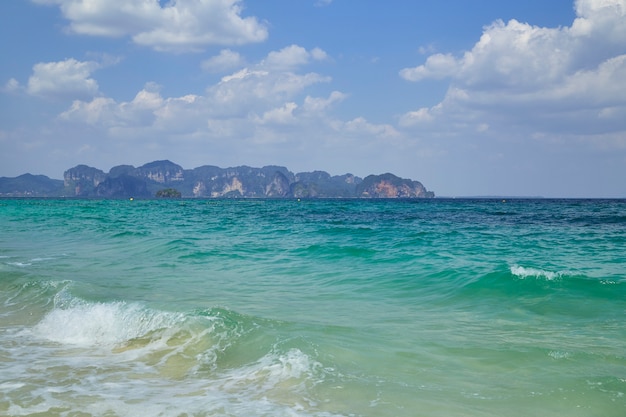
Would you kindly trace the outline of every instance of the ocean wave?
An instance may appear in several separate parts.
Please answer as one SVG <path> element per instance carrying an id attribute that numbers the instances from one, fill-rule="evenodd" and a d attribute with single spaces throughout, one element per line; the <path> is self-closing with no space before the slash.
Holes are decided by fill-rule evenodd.
<path id="1" fill-rule="evenodd" d="M 73 393 L 88 391 L 92 393 L 89 408 L 84 411 L 93 415 L 113 414 L 122 416 L 139 415 L 177 416 L 183 412 L 195 415 L 220 415 L 333 416 L 337 414 L 320 410 L 323 402 L 316 398 L 316 386 L 327 379 L 329 371 L 309 351 L 276 339 L 269 343 L 259 341 L 259 333 L 246 338 L 246 329 L 269 325 L 261 319 L 246 316 L 226 309 L 216 308 L 180 313 L 148 308 L 140 303 L 120 301 L 104 302 L 90 302 L 74 296 L 69 291 L 61 290 L 55 298 L 55 306 L 29 332 L 33 337 L 28 354 L 46 366 L 31 367 L 16 350 L 11 350 L 17 366 L 10 372 L 25 381 L 62 380 L 65 385 L 61 391 L 45 390 L 46 404 L 21 406 L 16 393 L 9 409 L 16 414 L 51 411 L 53 407 L 66 407 L 79 401 Z M 117 402 L 113 399 L 122 397 L 138 400 Z M 146 384 L 150 384 L 150 391 L 145 391 Z M 73 378 L 79 372 L 82 378 Z M 139 378 L 145 383 L 136 384 Z"/>
<path id="2" fill-rule="evenodd" d="M 5 281 L 0 282 L 0 316 L 5 317 L 6 323 L 17 324 L 28 324 L 38 321 L 49 309 L 53 302 L 54 296 L 73 284 L 70 280 L 55 280 L 25 281 L 25 276 L 21 273 L 14 273 L 11 275 L 8 274 L 3 277 Z"/>

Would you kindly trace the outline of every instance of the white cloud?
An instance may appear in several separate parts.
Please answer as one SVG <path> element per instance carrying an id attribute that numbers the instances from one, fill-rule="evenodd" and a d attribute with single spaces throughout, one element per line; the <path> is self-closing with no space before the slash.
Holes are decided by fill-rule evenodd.
<path id="1" fill-rule="evenodd" d="M 421 108 L 415 111 L 411 111 L 403 115 L 400 119 L 399 124 L 404 127 L 410 126 L 421 123 L 433 121 L 434 117 L 431 110 L 427 108 Z"/>
<path id="2" fill-rule="evenodd" d="M 526 131 L 531 133 L 557 131 L 586 135 L 605 133 L 609 129 L 626 133 L 626 122 L 617 118 L 626 108 L 626 35 L 626 0 L 578 0 L 575 4 L 577 17 L 570 27 L 544 28 L 512 20 L 507 23 L 497 21 L 484 28 L 483 34 L 472 49 L 457 57 L 450 54 L 436 54 L 429 56 L 422 65 L 401 70 L 399 75 L 409 81 L 449 78 L 451 83 L 444 101 L 431 108 L 424 108 L 408 112 L 399 118 L 402 127 L 436 125 L 445 131 L 451 126 L 465 126 L 473 131 L 485 131 L 484 126 L 488 126 L 491 133 L 498 127 L 508 133 Z"/>
<path id="3" fill-rule="evenodd" d="M 313 48 L 310 52 L 311 57 L 315 60 L 321 61 L 324 60 L 328 59 L 328 56 L 326 52 L 320 48 L 316 47 L 317 48 Z"/>
<path id="4" fill-rule="evenodd" d="M 99 63 L 92 61 L 81 62 L 71 58 L 63 61 L 42 63 L 35 64 L 33 68 L 33 75 L 29 78 L 26 90 L 31 95 L 50 97 L 68 97 L 81 98 L 92 97 L 98 93 L 98 84 L 95 79 L 90 78 L 92 72 L 101 67 Z"/>
<path id="5" fill-rule="evenodd" d="M 312 85 L 330 81 L 329 77 L 314 73 L 295 73 L 295 69 L 322 54 L 310 52 L 296 45 L 272 52 L 260 62 L 223 77 L 219 82 L 208 87 L 203 96 L 193 95 L 165 98 L 161 96 L 159 86 L 149 82 L 131 101 L 121 102 L 106 98 L 98 97 L 90 101 L 76 100 L 71 107 L 60 115 L 60 119 L 74 123 L 86 123 L 119 133 L 131 128 L 136 133 L 140 130 L 158 130 L 164 132 L 180 132 L 185 131 L 189 134 L 207 130 L 207 126 L 230 126 L 230 122 L 236 121 L 235 128 L 229 127 L 229 131 L 253 130 L 252 124 L 287 124 L 297 122 L 295 112 L 300 106 L 297 101 L 303 100 L 301 117 L 306 118 L 316 114 L 322 114 L 327 107 L 345 98 L 345 94 L 335 91 L 327 98 L 315 98 L 301 94 Z M 229 57 L 233 56 L 230 51 L 222 51 L 218 57 Z"/>
<path id="6" fill-rule="evenodd" d="M 219 54 L 208 59 L 202 62 L 201 66 L 204 71 L 211 72 L 221 72 L 231 70 L 238 67 L 245 65 L 245 60 L 240 54 L 229 49 L 223 49 Z"/>
<path id="7" fill-rule="evenodd" d="M 425 64 L 424 64 L 414 68 L 406 68 L 401 70 L 400 73 L 401 77 L 409 81 L 419 81 L 426 78 L 442 79 L 452 76 L 458 71 L 458 61 L 450 54 L 436 54 L 429 56 Z"/>
<path id="8" fill-rule="evenodd" d="M 307 96 L 304 101 L 303 108 L 308 112 L 318 114 L 324 112 L 329 108 L 335 103 L 342 101 L 347 98 L 347 95 L 341 92 L 337 91 L 333 91 L 328 98 L 324 98 L 314 97 Z"/>
<path id="9" fill-rule="evenodd" d="M 74 121 L 91 125 L 99 125 L 106 126 L 115 123 L 115 118 L 114 114 L 116 110 L 117 105 L 113 99 L 101 97 L 98 97 L 89 102 L 75 100 L 69 109 L 60 115 L 60 119 L 68 121 Z"/>
<path id="10" fill-rule="evenodd" d="M 207 90 L 208 97 L 215 103 L 215 111 L 223 114 L 242 115 L 250 111 L 259 112 L 268 107 L 273 107 L 292 100 L 295 96 L 311 85 L 330 81 L 330 78 L 315 73 L 297 74 L 290 72 L 273 72 L 245 69 L 227 77 L 223 77 L 221 81 Z"/>
<path id="11" fill-rule="evenodd" d="M 333 92 L 327 99 L 301 95 L 309 86 L 330 81 L 330 77 L 311 72 L 296 73 L 297 68 L 316 59 L 323 59 L 327 56 L 320 50 L 309 51 L 295 44 L 278 51 L 272 51 L 259 62 L 222 77 L 220 81 L 208 87 L 203 95 L 190 95 L 166 98 L 162 96 L 158 85 L 149 82 L 131 101 L 118 102 L 109 98 L 97 97 L 90 101 L 76 100 L 71 107 L 60 115 L 60 119 L 72 123 L 83 123 L 107 130 L 109 134 L 127 137 L 131 135 L 153 134 L 156 130 L 162 134 L 211 135 L 213 131 L 227 132 L 250 135 L 256 125 L 284 125 L 297 123 L 297 118 L 306 119 L 323 113 L 326 108 L 345 97 L 341 92 Z M 212 68 L 243 62 L 240 55 L 229 50 L 224 50 L 216 57 L 204 66 Z M 301 105 L 303 109 L 297 117 L 295 112 Z"/>
<path id="12" fill-rule="evenodd" d="M 12 78 L 7 81 L 7 82 L 2 90 L 2 91 L 7 92 L 14 92 L 20 89 L 20 85 L 18 81 L 16 79 Z"/>
<path id="13" fill-rule="evenodd" d="M 125 128 L 140 129 L 157 127 L 160 121 L 171 123 L 177 120 L 182 124 L 188 122 L 190 116 L 184 113 L 194 108 L 201 97 L 190 95 L 174 98 L 163 98 L 160 93 L 160 86 L 153 83 L 147 83 L 143 89 L 137 93 L 131 101 L 119 103 L 110 98 L 97 97 L 89 102 L 75 100 L 70 108 L 59 116 L 61 120 L 79 123 L 84 123 L 106 129 L 121 129 Z"/>
<path id="14" fill-rule="evenodd" d="M 410 81 L 418 81 L 429 78 L 434 79 L 451 78 L 466 85 L 471 85 L 483 88 L 514 88 L 532 85 L 539 87 L 552 82 L 563 74 L 571 59 L 567 31 L 563 29 L 540 28 L 513 20 L 506 24 L 500 20 L 485 28 L 483 34 L 471 51 L 467 51 L 461 57 L 456 58 L 450 54 L 437 54 L 429 56 L 424 64 L 413 68 L 406 68 L 400 71 L 401 77 Z"/>
<path id="15" fill-rule="evenodd" d="M 309 51 L 297 45 L 291 45 L 280 50 L 269 52 L 267 56 L 258 63 L 242 69 L 232 74 L 225 76 L 216 84 L 207 88 L 207 96 L 214 104 L 217 113 L 242 116 L 250 112 L 258 114 L 262 114 L 269 109 L 273 109 L 291 101 L 306 88 L 316 84 L 329 82 L 332 78 L 312 72 L 306 73 L 297 73 L 298 68 L 307 64 L 313 59 L 325 59 L 326 55 L 317 50 Z"/>
<path id="16" fill-rule="evenodd" d="M 400 135 L 398 131 L 392 126 L 388 124 L 374 124 L 369 122 L 363 117 L 358 117 L 354 119 L 340 124 L 335 124 L 336 128 L 352 134 L 362 134 L 366 136 L 372 136 L 386 138 L 395 137 Z"/>
<path id="17" fill-rule="evenodd" d="M 577 17 L 572 26 L 571 30 L 575 36 L 592 36 L 599 34 L 604 40 L 612 43 L 623 44 L 626 34 L 626 22 L 623 21 L 626 16 L 626 1 L 622 0 L 576 0 L 575 7 Z M 621 22 L 615 22 L 616 18 Z"/>
<path id="18" fill-rule="evenodd" d="M 256 119 L 262 124 L 266 124 L 268 123 L 275 124 L 291 124 L 297 121 L 292 113 L 298 108 L 297 104 L 293 102 L 287 102 L 284 106 L 266 111 L 261 118 Z"/>
<path id="19" fill-rule="evenodd" d="M 273 51 L 269 53 L 264 61 L 260 63 L 261 67 L 274 70 L 280 70 L 285 71 L 294 70 L 299 67 L 307 64 L 312 60 L 323 60 L 327 59 L 327 54 L 319 48 L 314 48 L 313 50 L 309 51 L 302 47 L 297 45 L 291 45 L 278 51 Z"/>
<path id="20" fill-rule="evenodd" d="M 180 52 L 199 51 L 208 45 L 237 45 L 263 41 L 268 37 L 267 28 L 254 17 L 241 17 L 242 9 L 240 0 L 172 0 L 162 7 L 158 0 L 126 0 L 122 3 L 108 0 L 32 0 L 37 3 L 59 6 L 64 17 L 70 21 L 69 31 L 85 35 L 115 37 L 130 36 L 135 43 L 161 51 Z"/>

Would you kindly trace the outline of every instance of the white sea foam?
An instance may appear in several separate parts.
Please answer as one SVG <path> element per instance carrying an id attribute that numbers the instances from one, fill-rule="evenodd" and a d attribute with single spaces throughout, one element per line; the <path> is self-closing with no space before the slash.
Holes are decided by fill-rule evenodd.
<path id="1" fill-rule="evenodd" d="M 168 314 L 147 309 L 137 304 L 121 302 L 103 303 L 88 303 L 73 299 L 64 299 L 66 292 L 60 292 L 56 301 L 63 307 L 51 310 L 35 327 L 35 333 L 44 338 L 57 343 L 80 346 L 115 346 L 159 329 L 170 327 L 180 319 L 179 315 Z"/>
<path id="2" fill-rule="evenodd" d="M 42 262 L 52 260 L 56 259 L 55 258 L 49 257 L 36 257 L 38 258 L 33 258 L 32 257 L 31 262 Z"/>
<path id="3" fill-rule="evenodd" d="M 9 262 L 8 265 L 10 265 L 20 267 L 25 267 L 33 265 L 31 264 L 33 263 L 25 262 Z"/>
<path id="4" fill-rule="evenodd" d="M 284 353 L 271 352 L 264 356 L 256 362 L 246 366 L 231 371 L 224 375 L 224 387 L 229 388 L 240 386 L 243 382 L 257 386 L 263 389 L 264 391 L 273 389 L 291 381 L 290 385 L 299 385 L 305 381 L 310 382 L 315 380 L 315 373 L 323 368 L 320 363 L 313 360 L 299 349 L 292 349 Z"/>
<path id="5" fill-rule="evenodd" d="M 72 407 L 90 415 L 108 415 L 131 416 L 144 415 L 177 416 L 182 414 L 197 415 L 224 415 L 311 416 L 326 417 L 338 415 L 318 409 L 322 404 L 310 390 L 324 378 L 325 371 L 321 364 L 296 347 L 286 350 L 276 347 L 256 360 L 236 366 L 194 372 L 194 365 L 216 346 L 210 340 L 214 327 L 205 323 L 217 320 L 207 316 L 183 315 L 148 309 L 136 303 L 89 303 L 66 295 L 57 301 L 58 306 L 40 321 L 31 331 L 13 334 L 27 349 L 12 347 L 5 352 L 14 365 L 4 377 L 6 381 L 1 387 L 10 389 L 6 411 L 13 415 L 25 415 L 50 412 L 56 408 Z M 30 403 L 24 398 L 41 398 L 40 403 Z M 49 388 L 62 381 L 59 390 Z"/>
<path id="6" fill-rule="evenodd" d="M 510 272 L 515 276 L 522 279 L 529 278 L 540 278 L 545 279 L 550 281 L 562 278 L 564 276 L 569 274 L 568 272 L 560 271 L 556 272 L 533 268 L 521 267 L 523 266 L 515 265 L 510 267 Z"/>
<path id="7" fill-rule="evenodd" d="M 561 359 L 566 359 L 570 357 L 572 355 L 568 352 L 562 351 L 551 351 L 547 354 L 551 357 L 558 360 Z"/>

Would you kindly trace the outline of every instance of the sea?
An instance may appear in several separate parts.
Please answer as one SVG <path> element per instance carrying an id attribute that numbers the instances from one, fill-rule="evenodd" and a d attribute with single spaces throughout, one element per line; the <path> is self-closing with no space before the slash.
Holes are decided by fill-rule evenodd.
<path id="1" fill-rule="evenodd" d="M 204 416 L 497 417 L 626 417 L 626 200 L 484 199 L 434 199 L 404 200 L 254 200 L 177 199 L 173 200 L 0 199 L 0 416 Z"/>

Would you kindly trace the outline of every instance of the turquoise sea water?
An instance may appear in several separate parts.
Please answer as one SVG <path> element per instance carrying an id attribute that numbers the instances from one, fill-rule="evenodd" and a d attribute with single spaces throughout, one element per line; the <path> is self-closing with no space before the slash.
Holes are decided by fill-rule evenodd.
<path id="1" fill-rule="evenodd" d="M 421 200 L 417 201 L 323 200 L 24 200 L 0 200 L 0 415 L 75 416 L 435 416 L 584 416 L 621 417 L 626 415 L 626 201 L 534 200 Z"/>

